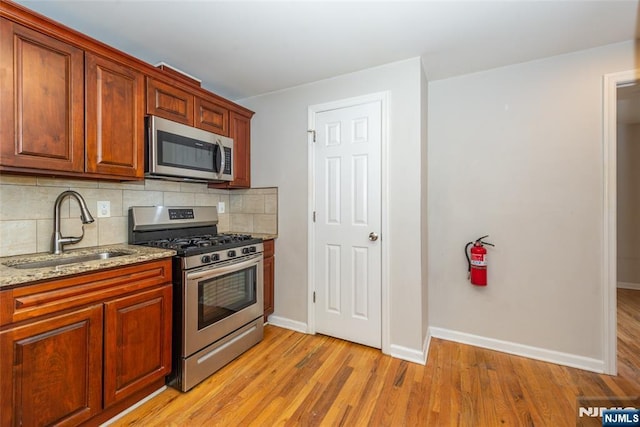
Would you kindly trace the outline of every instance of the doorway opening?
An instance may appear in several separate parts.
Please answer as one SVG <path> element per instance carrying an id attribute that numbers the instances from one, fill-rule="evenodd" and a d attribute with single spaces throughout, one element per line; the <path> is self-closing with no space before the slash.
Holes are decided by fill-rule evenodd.
<path id="1" fill-rule="evenodd" d="M 626 235 L 619 244 L 619 226 L 630 224 L 628 210 L 629 201 L 626 183 L 619 182 L 619 178 L 628 179 L 629 171 L 626 165 L 631 152 L 638 151 L 626 136 L 634 136 L 634 127 L 618 122 L 620 109 L 620 122 L 629 121 L 626 116 L 636 115 L 630 102 L 625 101 L 626 97 L 633 98 L 640 79 L 640 70 L 632 70 L 625 72 L 606 75 L 604 79 L 603 153 L 604 157 L 604 221 L 603 240 L 604 244 L 603 285 L 604 332 L 603 337 L 604 359 L 604 373 L 614 375 L 618 374 L 618 302 L 618 276 L 632 277 L 624 270 L 630 268 L 631 262 L 624 261 L 634 252 L 630 250 Z M 620 261 L 618 253 L 625 259 Z M 622 143 L 619 147 L 619 133 Z M 639 228 L 636 222 L 635 229 Z M 636 139 L 640 136 L 637 132 Z"/>
<path id="2" fill-rule="evenodd" d="M 617 310 L 617 370 L 619 375 L 636 383 L 640 383 L 640 344 L 637 339 L 640 334 L 640 81 L 617 86 L 616 140 L 617 152 L 616 160 L 617 204 L 616 222 L 617 226 L 617 268 L 617 290 L 616 294 Z"/>

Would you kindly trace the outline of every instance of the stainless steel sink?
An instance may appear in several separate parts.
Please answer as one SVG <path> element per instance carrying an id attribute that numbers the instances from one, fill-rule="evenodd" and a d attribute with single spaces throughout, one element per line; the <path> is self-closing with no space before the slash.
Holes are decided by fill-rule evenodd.
<path id="1" fill-rule="evenodd" d="M 131 252 L 117 251 L 112 251 L 110 252 L 103 252 L 65 257 L 54 258 L 40 261 L 30 261 L 14 264 L 4 264 L 9 267 L 19 269 L 29 269 L 50 267 L 54 267 L 97 260 L 102 260 L 122 256 L 131 255 Z"/>

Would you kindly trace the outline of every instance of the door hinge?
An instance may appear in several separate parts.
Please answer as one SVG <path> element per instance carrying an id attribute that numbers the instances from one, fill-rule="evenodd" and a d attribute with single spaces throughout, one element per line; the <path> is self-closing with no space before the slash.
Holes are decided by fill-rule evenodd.
<path id="1" fill-rule="evenodd" d="M 316 141 L 316 131 L 314 130 L 308 130 L 307 132 L 312 134 L 314 144 Z"/>
<path id="2" fill-rule="evenodd" d="M 313 214 L 313 222 L 316 222 L 316 211 L 314 211 Z"/>
<path id="3" fill-rule="evenodd" d="M 316 293 L 314 290 L 313 295 L 313 303 L 317 302 L 316 301 Z"/>

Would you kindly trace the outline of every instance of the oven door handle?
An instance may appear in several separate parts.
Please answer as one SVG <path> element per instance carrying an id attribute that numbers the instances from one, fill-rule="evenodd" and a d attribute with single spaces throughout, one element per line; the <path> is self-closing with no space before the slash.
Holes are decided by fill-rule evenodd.
<path id="1" fill-rule="evenodd" d="M 257 264 L 259 263 L 263 256 L 262 254 L 252 256 L 250 259 L 249 259 L 242 262 L 229 265 L 222 267 L 215 267 L 215 269 L 208 269 L 204 271 L 195 272 L 191 273 L 187 273 L 187 280 L 196 280 L 205 277 L 213 277 L 225 274 L 231 272 L 238 271 Z"/>

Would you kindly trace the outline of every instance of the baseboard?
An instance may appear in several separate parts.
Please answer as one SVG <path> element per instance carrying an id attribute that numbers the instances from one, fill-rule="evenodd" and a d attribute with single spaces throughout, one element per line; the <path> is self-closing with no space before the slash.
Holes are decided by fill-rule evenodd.
<path id="1" fill-rule="evenodd" d="M 617 288 L 629 289 L 634 290 L 640 290 L 640 283 L 626 282 L 617 282 Z"/>
<path id="2" fill-rule="evenodd" d="M 125 410 L 119 413 L 102 424 L 100 424 L 100 427 L 105 427 L 109 426 L 142 405 L 156 396 L 167 389 L 167 386 L 163 386 L 154 392 L 150 394 L 136 403 Z"/>
<path id="3" fill-rule="evenodd" d="M 428 359 L 429 350 L 431 341 L 431 332 L 430 328 L 427 328 L 427 333 L 424 340 L 423 345 L 424 364 L 426 365 L 426 363 Z"/>
<path id="4" fill-rule="evenodd" d="M 436 327 L 430 327 L 430 335 L 434 338 L 438 338 L 511 354 L 561 365 L 585 370 L 598 373 L 604 373 L 604 361 L 566 353 L 505 341 L 460 332 Z"/>
<path id="5" fill-rule="evenodd" d="M 306 323 L 293 320 L 287 318 L 281 317 L 274 315 L 270 315 L 268 319 L 269 324 L 279 327 L 292 330 L 303 333 L 308 333 L 308 329 Z"/>
<path id="6" fill-rule="evenodd" d="M 418 364 L 425 365 L 427 360 L 428 355 L 428 351 L 431 338 L 430 330 L 428 331 L 423 342 L 422 350 L 417 350 L 393 344 L 390 345 L 390 351 L 389 355 L 392 357 L 397 358 Z"/>

